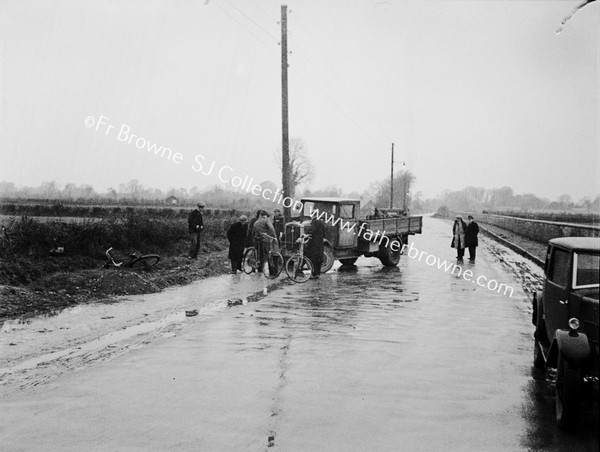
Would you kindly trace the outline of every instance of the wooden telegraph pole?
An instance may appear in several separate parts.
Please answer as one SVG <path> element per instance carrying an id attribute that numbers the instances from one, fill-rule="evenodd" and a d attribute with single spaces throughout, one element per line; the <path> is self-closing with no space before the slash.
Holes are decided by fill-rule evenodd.
<path id="1" fill-rule="evenodd" d="M 394 143 L 392 143 L 391 154 L 391 169 L 390 190 L 390 209 L 394 208 L 393 207 L 393 195 L 394 175 Z"/>
<path id="2" fill-rule="evenodd" d="M 282 91 L 282 190 L 285 198 L 291 195 L 290 173 L 289 162 L 289 143 L 288 120 L 288 81 L 287 72 L 288 68 L 287 57 L 287 5 L 281 5 L 281 69 Z M 290 207 L 286 207 L 284 202 L 284 221 L 287 222 L 291 219 L 291 211 Z"/>
<path id="3" fill-rule="evenodd" d="M 408 172 L 406 168 L 405 162 L 403 162 L 404 183 L 403 205 L 403 207 L 405 214 L 407 214 L 407 200 L 408 180 Z"/>

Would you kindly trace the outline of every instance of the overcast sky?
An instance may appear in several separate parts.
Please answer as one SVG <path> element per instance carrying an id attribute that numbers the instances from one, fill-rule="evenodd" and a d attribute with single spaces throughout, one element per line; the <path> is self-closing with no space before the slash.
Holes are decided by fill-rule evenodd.
<path id="1" fill-rule="evenodd" d="M 395 143 L 397 169 L 403 160 L 416 177 L 416 187 L 428 197 L 471 185 L 489 188 L 511 186 L 516 193 L 531 193 L 553 199 L 566 192 L 576 199 L 600 194 L 600 1 L 582 8 L 557 35 L 561 22 L 581 1 L 471 1 L 289 0 L 289 136 L 303 139 L 317 171 L 311 189 L 337 185 L 346 192 L 364 190 L 373 182 L 388 178 L 391 142 Z M 162 189 L 219 184 L 218 169 L 227 181 L 234 175 L 281 183 L 275 156 L 281 145 L 281 71 L 280 28 L 281 2 L 265 0 L 1 1 L 0 6 L 1 95 L 0 180 L 34 187 L 44 181 L 90 183 L 100 192 L 136 178 L 144 185 Z M 182 155 L 174 161 L 135 146 L 158 144 Z M 215 161 L 212 175 L 194 171 L 198 154 L 202 155 L 205 173 Z"/>

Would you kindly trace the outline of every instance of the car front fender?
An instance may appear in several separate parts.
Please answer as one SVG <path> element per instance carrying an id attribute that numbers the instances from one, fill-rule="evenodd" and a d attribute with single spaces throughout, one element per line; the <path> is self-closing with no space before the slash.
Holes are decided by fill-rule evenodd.
<path id="1" fill-rule="evenodd" d="M 574 366 L 578 366 L 586 359 L 590 356 L 591 352 L 588 339 L 586 334 L 579 332 L 572 332 L 568 330 L 558 330 L 555 332 L 556 346 L 556 352 L 560 351 L 568 362 Z"/>

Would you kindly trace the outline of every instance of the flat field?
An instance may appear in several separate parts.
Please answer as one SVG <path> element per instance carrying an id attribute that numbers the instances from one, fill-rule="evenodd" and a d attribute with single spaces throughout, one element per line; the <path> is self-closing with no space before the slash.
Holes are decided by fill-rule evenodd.
<path id="1" fill-rule="evenodd" d="M 171 285 L 187 283 L 195 279 L 228 271 L 226 230 L 240 214 L 234 210 L 207 210 L 204 215 L 205 229 L 202 235 L 201 253 L 198 260 L 189 260 L 187 256 L 189 241 L 187 229 L 187 214 L 191 209 L 158 208 L 141 206 L 129 207 L 94 206 L 96 216 L 91 216 L 90 206 L 69 206 L 68 210 L 59 208 L 62 215 L 22 215 L 4 213 L 0 216 L 0 299 L 0 320 L 58 310 L 79 303 L 103 299 L 108 300 L 117 295 L 155 292 Z M 102 268 L 105 258 L 104 253 L 111 246 L 124 256 L 134 251 L 161 255 L 161 260 L 151 271 Z M 53 213 L 49 210 L 29 205 L 26 209 L 16 209 L 22 212 Z M 49 251 L 56 247 L 63 247 L 64 254 L 54 255 Z"/>

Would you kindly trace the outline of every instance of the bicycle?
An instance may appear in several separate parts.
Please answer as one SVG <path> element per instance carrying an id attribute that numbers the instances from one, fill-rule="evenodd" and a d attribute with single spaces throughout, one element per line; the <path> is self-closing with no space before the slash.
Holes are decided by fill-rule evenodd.
<path id="1" fill-rule="evenodd" d="M 262 273 L 269 279 L 275 279 L 280 275 L 283 269 L 284 260 L 282 255 L 278 251 L 274 251 L 274 247 L 273 245 L 277 243 L 277 239 L 273 237 L 267 236 L 270 240 L 270 245 L 266 260 L 263 264 Z M 250 247 L 244 252 L 242 268 L 245 274 L 249 274 L 259 269 L 260 263 L 258 256 L 258 251 L 256 247 Z"/>
<path id="2" fill-rule="evenodd" d="M 127 260 L 119 262 L 115 261 L 115 258 L 111 254 L 114 248 L 110 247 L 105 253 L 107 259 L 102 268 L 143 268 L 144 270 L 148 270 L 159 262 L 161 256 L 154 254 L 143 255 L 137 251 L 128 255 Z"/>
<path id="3" fill-rule="evenodd" d="M 298 252 L 290 256 L 285 263 L 285 271 L 289 278 L 296 282 L 301 283 L 309 280 L 313 273 L 313 264 L 311 260 L 303 254 L 304 252 L 304 246 L 311 238 L 310 234 L 302 234 L 296 241 L 299 245 Z"/>

